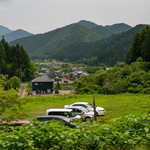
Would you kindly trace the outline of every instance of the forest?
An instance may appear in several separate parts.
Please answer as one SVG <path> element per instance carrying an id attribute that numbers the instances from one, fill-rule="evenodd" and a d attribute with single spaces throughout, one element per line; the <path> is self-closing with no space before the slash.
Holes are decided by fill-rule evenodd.
<path id="1" fill-rule="evenodd" d="M 80 78 L 77 84 L 76 93 L 80 93 L 81 94 L 86 93 L 91 94 L 95 93 L 102 94 L 110 94 L 131 93 L 145 93 L 149 94 L 150 92 L 150 26 L 146 26 L 141 32 L 140 30 L 135 34 L 134 39 L 132 45 L 127 54 L 126 59 L 126 63 L 119 63 L 113 68 L 109 68 L 109 69 L 105 71 L 101 69 L 102 70 L 98 71 L 94 74 L 89 74 L 88 76 L 84 76 Z"/>
<path id="2" fill-rule="evenodd" d="M 0 73 L 5 75 L 6 74 L 7 74 L 9 78 L 15 76 L 19 77 L 22 81 L 29 81 L 35 77 L 35 74 L 36 68 L 34 64 L 30 59 L 28 55 L 24 49 L 22 45 L 21 47 L 19 44 L 14 45 L 16 46 L 11 46 L 6 42 L 4 38 L 2 38 L 2 40 L 0 42 Z"/>

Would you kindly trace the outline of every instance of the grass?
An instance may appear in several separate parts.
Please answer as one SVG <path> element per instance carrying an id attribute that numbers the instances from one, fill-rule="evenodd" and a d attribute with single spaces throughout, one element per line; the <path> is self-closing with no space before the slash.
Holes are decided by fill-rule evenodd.
<path id="1" fill-rule="evenodd" d="M 12 88 L 8 90 L 5 91 L 2 86 L 1 88 L 0 86 L 0 93 L 4 93 L 13 94 L 18 94 L 19 91 Z"/>
<path id="2" fill-rule="evenodd" d="M 150 113 L 150 95 L 142 94 L 121 94 L 117 95 L 95 95 L 95 101 L 97 106 L 105 107 L 106 115 L 105 117 L 111 119 L 111 118 L 115 118 L 125 116 L 129 114 L 138 115 L 144 115 L 148 113 Z M 93 95 L 59 95 L 57 96 L 46 96 L 30 97 L 24 98 L 28 101 L 27 102 L 23 107 L 25 112 L 27 113 L 28 117 L 27 119 L 31 120 L 32 119 L 39 115 L 45 115 L 47 109 L 52 108 L 62 108 L 65 106 L 63 105 L 68 105 L 73 103 L 76 102 L 88 102 L 92 104 L 93 100 Z"/>

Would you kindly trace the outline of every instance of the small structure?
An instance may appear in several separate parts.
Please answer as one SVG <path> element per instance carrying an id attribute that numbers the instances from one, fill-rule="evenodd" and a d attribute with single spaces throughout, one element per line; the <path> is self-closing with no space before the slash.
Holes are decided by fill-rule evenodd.
<path id="1" fill-rule="evenodd" d="M 53 92 L 53 84 L 54 80 L 49 78 L 48 76 L 43 76 L 36 78 L 31 81 L 32 85 L 32 93 L 41 94 L 52 94 Z"/>

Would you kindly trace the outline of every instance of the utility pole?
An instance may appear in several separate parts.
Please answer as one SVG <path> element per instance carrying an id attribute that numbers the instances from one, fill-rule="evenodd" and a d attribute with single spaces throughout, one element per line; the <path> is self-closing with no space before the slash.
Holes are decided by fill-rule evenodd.
<path id="1" fill-rule="evenodd" d="M 97 120 L 96 116 L 97 116 L 95 103 L 95 95 L 93 95 L 93 101 L 94 113 L 94 120 L 96 121 Z"/>

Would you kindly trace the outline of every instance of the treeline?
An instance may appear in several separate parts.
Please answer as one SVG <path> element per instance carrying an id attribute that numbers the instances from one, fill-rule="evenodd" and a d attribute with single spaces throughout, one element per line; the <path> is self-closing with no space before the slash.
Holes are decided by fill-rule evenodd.
<path id="1" fill-rule="evenodd" d="M 117 66 L 106 71 L 102 70 L 97 72 L 94 74 L 86 76 L 80 78 L 77 84 L 76 93 L 81 93 L 79 94 L 87 93 L 92 94 L 90 93 L 107 94 L 112 94 L 127 93 L 125 92 L 132 93 L 146 93 L 150 94 L 150 26 L 145 27 L 142 31 L 138 31 L 135 35 L 132 46 L 127 55 L 126 59 L 126 63 L 124 67 L 123 66 L 122 64 L 119 66 L 122 66 L 122 67 L 118 67 Z"/>
<path id="2" fill-rule="evenodd" d="M 99 71 L 95 74 L 89 74 L 88 76 L 84 76 L 80 78 L 77 84 L 76 91 L 77 94 L 82 94 L 86 93 L 91 94 L 95 93 L 100 94 L 111 94 L 130 93 L 149 93 L 150 95 L 150 62 L 135 62 L 130 65 L 126 65 L 126 66 L 122 68 L 118 67 L 115 67 L 106 71 L 103 70 Z"/>
<path id="3" fill-rule="evenodd" d="M 23 47 L 18 44 L 15 45 L 17 46 L 9 46 L 9 45 L 5 40 L 3 37 L 2 40 L 0 42 L 0 74 L 6 74 L 10 77 L 16 76 L 22 79 L 22 81 L 29 81 L 34 78 L 35 74 L 36 68 L 33 62 L 30 61 L 29 57 Z"/>

